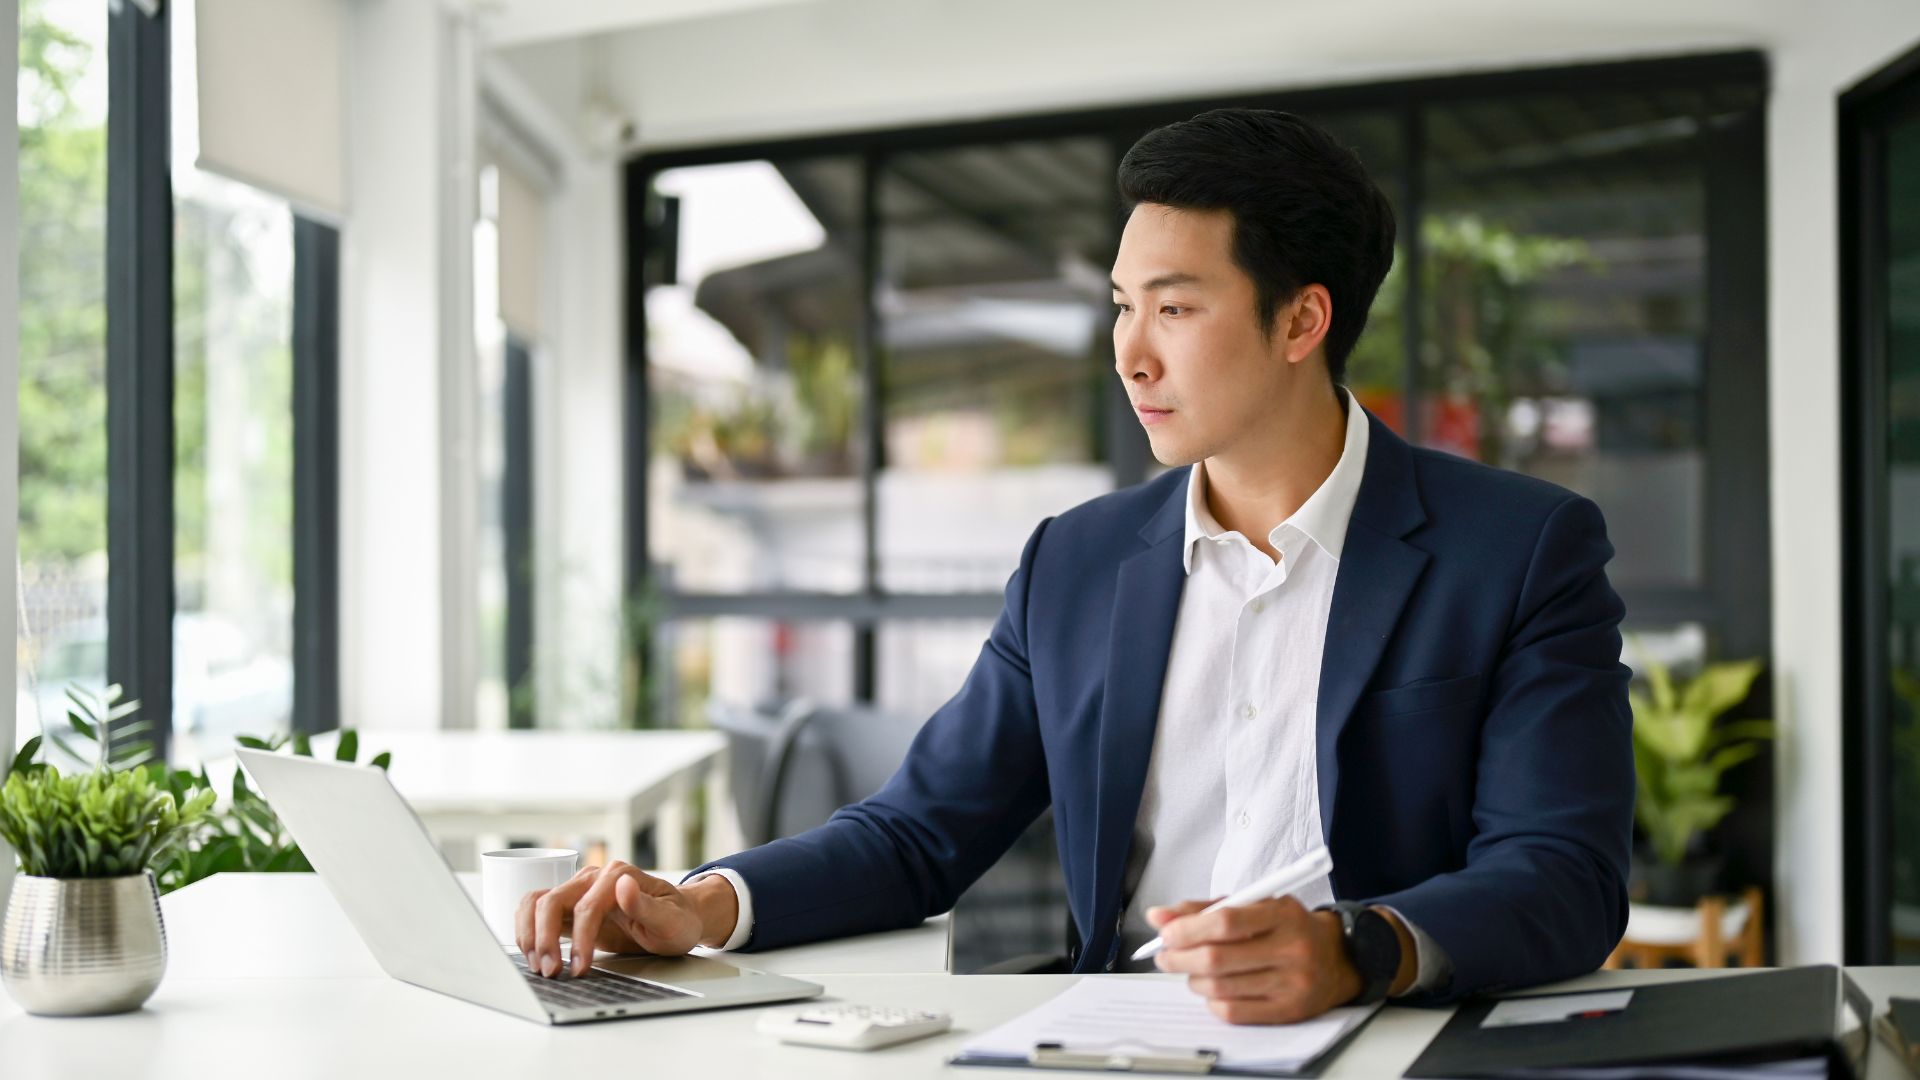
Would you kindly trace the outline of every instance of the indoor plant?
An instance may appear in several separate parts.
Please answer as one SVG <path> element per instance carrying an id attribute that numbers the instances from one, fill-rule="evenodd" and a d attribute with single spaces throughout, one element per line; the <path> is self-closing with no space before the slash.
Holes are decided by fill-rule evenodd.
<path id="1" fill-rule="evenodd" d="M 1770 720 L 1748 719 L 1719 723 L 1722 714 L 1745 700 L 1762 667 L 1760 660 L 1706 664 L 1697 676 L 1677 685 L 1666 665 L 1651 661 L 1641 665 L 1647 688 L 1629 690 L 1637 782 L 1635 818 L 1645 834 L 1652 859 L 1637 859 L 1636 871 L 1646 888 L 1644 899 L 1651 903 L 1690 906 L 1715 888 L 1718 864 L 1701 852 L 1701 837 L 1733 810 L 1735 799 L 1719 789 L 1725 771 L 1753 757 L 1774 731 Z"/>
<path id="2" fill-rule="evenodd" d="M 23 748 L 0 791 L 0 836 L 16 849 L 22 875 L 15 882 L 0 933 L 0 982 L 27 1011 L 44 1015 L 80 1015 L 120 1012 L 139 1007 L 155 990 L 165 969 L 166 951 L 154 870 L 190 839 L 214 802 L 213 792 L 204 790 L 181 801 L 142 767 L 146 750 L 115 740 L 139 733 L 144 724 L 126 721 L 138 703 L 116 704 L 119 688 L 111 686 L 103 698 L 73 689 L 70 726 L 97 744 L 92 768 L 69 776 L 35 756 L 42 742 L 38 735 Z M 55 737 L 55 744 L 77 759 L 71 748 Z"/>

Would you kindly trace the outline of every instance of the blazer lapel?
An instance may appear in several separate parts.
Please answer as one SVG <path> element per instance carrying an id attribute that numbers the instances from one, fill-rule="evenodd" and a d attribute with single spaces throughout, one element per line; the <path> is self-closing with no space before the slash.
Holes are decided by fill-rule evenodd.
<path id="1" fill-rule="evenodd" d="M 1097 766 L 1095 852 L 1091 893 L 1082 909 L 1093 913 L 1094 925 L 1082 928 L 1089 954 L 1106 944 L 1106 923 L 1115 919 L 1124 865 L 1144 786 L 1185 573 L 1181 556 L 1187 485 L 1183 481 L 1139 534 L 1149 547 L 1122 562 L 1117 570 L 1103 694 Z"/>
<path id="2" fill-rule="evenodd" d="M 1366 466 L 1337 571 L 1323 651 L 1316 718 L 1316 765 L 1323 837 L 1330 840 L 1338 779 L 1337 742 L 1358 700 L 1379 663 L 1401 613 L 1430 559 L 1428 553 L 1400 539 L 1426 521 L 1415 484 L 1411 447 L 1369 412 L 1370 433 Z"/>

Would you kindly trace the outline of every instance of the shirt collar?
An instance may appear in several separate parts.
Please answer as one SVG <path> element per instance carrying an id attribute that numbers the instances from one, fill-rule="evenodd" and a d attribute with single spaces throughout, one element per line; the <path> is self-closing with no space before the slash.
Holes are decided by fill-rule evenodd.
<path id="1" fill-rule="evenodd" d="M 1368 417 L 1351 391 L 1341 388 L 1347 407 L 1346 429 L 1342 454 L 1331 473 L 1295 513 L 1271 530 L 1268 543 L 1279 550 L 1281 531 L 1291 525 L 1312 540 L 1337 562 L 1341 555 L 1348 526 L 1364 474 L 1369 442 Z M 1190 466 L 1183 549 L 1183 565 L 1190 574 L 1194 544 L 1199 540 L 1212 538 L 1224 531 L 1208 511 L 1205 498 L 1206 484 L 1203 460 Z"/>

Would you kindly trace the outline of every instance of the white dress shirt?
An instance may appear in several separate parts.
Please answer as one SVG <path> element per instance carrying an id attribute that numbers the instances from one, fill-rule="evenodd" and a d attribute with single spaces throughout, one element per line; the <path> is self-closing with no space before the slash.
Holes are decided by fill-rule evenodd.
<path id="1" fill-rule="evenodd" d="M 1316 763 L 1317 693 L 1328 617 L 1345 536 L 1365 471 L 1369 437 L 1367 416 L 1348 391 L 1343 452 L 1331 473 L 1295 512 L 1266 535 L 1278 558 L 1272 560 L 1240 532 L 1223 530 L 1207 509 L 1204 462 L 1190 466 L 1183 555 L 1187 577 L 1180 600 L 1150 761 L 1127 864 L 1128 901 L 1122 932 L 1122 958 L 1156 934 L 1144 918 L 1148 907 L 1230 894 L 1323 844 Z M 1409 924 L 1416 943 L 1417 990 L 1436 985 L 1447 965 L 1436 944 Z M 1330 880 L 1324 877 L 1294 895 L 1309 909 L 1334 900 Z M 1131 967 L 1151 971 L 1150 960 Z"/>
<path id="2" fill-rule="evenodd" d="M 1281 557 L 1271 560 L 1240 533 L 1222 529 L 1207 510 L 1204 463 L 1190 466 L 1183 559 L 1187 576 L 1179 605 L 1153 747 L 1126 868 L 1129 902 L 1123 917 L 1122 958 L 1155 934 L 1143 917 L 1147 907 L 1226 895 L 1323 844 L 1316 770 L 1316 709 L 1321 657 L 1340 554 L 1365 467 L 1369 437 L 1367 416 L 1349 391 L 1343 453 L 1331 474 L 1296 512 L 1269 532 L 1267 540 Z M 1418 950 L 1416 990 L 1435 986 L 1448 965 L 1437 945 L 1409 923 Z M 724 948 L 740 947 L 751 934 L 751 899 L 745 882 L 731 870 L 715 868 L 739 894 L 740 920 Z M 1323 878 L 1296 895 L 1309 908 L 1334 900 L 1329 881 Z"/>

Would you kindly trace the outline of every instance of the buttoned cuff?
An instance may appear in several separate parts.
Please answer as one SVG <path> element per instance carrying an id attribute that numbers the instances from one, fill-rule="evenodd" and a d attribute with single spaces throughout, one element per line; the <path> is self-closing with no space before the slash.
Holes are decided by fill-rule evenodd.
<path id="1" fill-rule="evenodd" d="M 1416 925 L 1395 908 L 1388 906 L 1383 909 L 1390 912 L 1406 927 L 1414 941 L 1416 954 L 1416 977 L 1411 987 L 1402 996 L 1428 992 L 1444 984 L 1451 974 L 1452 968 L 1451 961 L 1443 948 Z"/>
<path id="2" fill-rule="evenodd" d="M 725 867 L 715 867 L 681 881 L 683 886 L 710 876 L 723 877 L 732 887 L 736 896 L 738 912 L 735 927 L 726 941 L 718 947 L 720 951 L 733 951 L 743 946 L 751 936 L 754 923 L 753 909 L 750 890 L 739 874 L 733 870 Z"/>

